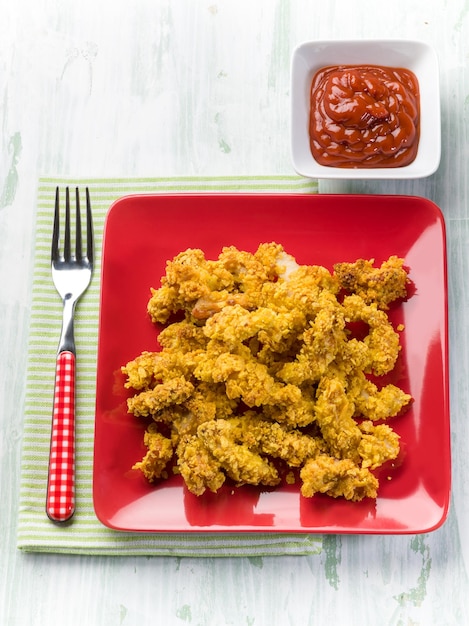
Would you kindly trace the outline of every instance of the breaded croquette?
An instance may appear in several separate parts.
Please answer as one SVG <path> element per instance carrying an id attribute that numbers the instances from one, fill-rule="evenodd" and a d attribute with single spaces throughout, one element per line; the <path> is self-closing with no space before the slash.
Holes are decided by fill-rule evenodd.
<path id="1" fill-rule="evenodd" d="M 160 352 L 144 352 L 122 367 L 126 387 L 136 391 L 128 400 L 128 409 L 134 416 L 152 419 L 144 439 L 148 452 L 135 466 L 150 481 L 164 478 L 171 470 L 181 475 L 189 491 L 200 497 L 206 490 L 217 492 L 227 479 L 234 485 L 251 484 L 274 488 L 286 474 L 290 483 L 294 472 L 298 473 L 304 498 L 321 493 L 354 501 L 377 496 L 379 483 L 372 471 L 399 456 L 399 437 L 388 424 L 379 423 L 401 414 L 411 404 L 412 396 L 392 383 L 378 385 L 378 378 L 393 371 L 401 349 L 399 333 L 395 330 L 386 312 L 393 301 L 406 297 L 408 280 L 403 260 L 393 256 L 376 268 L 370 260 L 336 264 L 332 272 L 320 265 L 301 265 L 277 243 L 262 243 L 253 254 L 231 246 L 223 248 L 217 260 L 207 260 L 201 249 L 187 249 L 168 262 L 159 289 L 152 288 L 147 310 L 153 322 L 167 325 L 159 334 Z M 367 329 L 360 337 L 350 330 L 358 323 Z M 178 321 L 170 322 L 173 314 L 178 314 Z"/>

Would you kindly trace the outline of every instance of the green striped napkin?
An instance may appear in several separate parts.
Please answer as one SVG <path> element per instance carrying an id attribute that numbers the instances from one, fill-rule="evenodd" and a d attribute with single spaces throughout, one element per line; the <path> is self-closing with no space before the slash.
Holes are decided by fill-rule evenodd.
<path id="1" fill-rule="evenodd" d="M 187 177 L 152 179 L 100 179 L 84 180 L 56 178 L 41 178 L 38 187 L 35 257 L 32 291 L 32 304 L 21 475 L 19 518 L 17 544 L 23 551 L 111 555 L 242 556 L 318 554 L 322 546 L 322 536 L 304 534 L 256 533 L 143 533 L 117 532 L 104 527 L 95 516 L 92 499 L 92 478 L 95 386 L 101 240 L 105 216 L 111 204 L 124 195 L 139 193 L 219 192 L 243 193 L 264 192 L 287 193 L 317 193 L 317 183 L 294 176 L 268 176 L 264 177 L 245 177 L 203 178 Z M 52 282 L 50 272 L 50 249 L 55 188 L 68 186 L 90 187 L 93 210 L 97 259 L 93 281 L 78 305 L 76 319 L 76 335 L 78 355 L 77 391 L 77 509 L 72 523 L 66 526 L 58 526 L 49 521 L 45 513 L 45 500 L 50 434 L 55 356 L 61 324 L 61 303 Z"/>

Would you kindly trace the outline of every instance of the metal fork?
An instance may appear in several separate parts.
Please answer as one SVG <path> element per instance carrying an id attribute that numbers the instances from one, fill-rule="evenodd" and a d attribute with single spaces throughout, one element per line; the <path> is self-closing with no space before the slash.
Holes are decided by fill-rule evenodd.
<path id="1" fill-rule="evenodd" d="M 90 197 L 86 187 L 86 255 L 82 250 L 82 234 L 79 189 L 76 188 L 75 251 L 73 255 L 71 242 L 70 195 L 68 186 L 66 190 L 65 221 L 62 255 L 59 250 L 60 245 L 59 188 L 56 188 L 53 234 L 51 250 L 51 267 L 53 282 L 63 302 L 62 329 L 57 354 L 50 454 L 46 502 L 46 513 L 53 522 L 67 522 L 73 516 L 75 509 L 75 385 L 76 353 L 74 335 L 74 314 L 77 302 L 90 283 L 93 270 L 93 230 Z"/>

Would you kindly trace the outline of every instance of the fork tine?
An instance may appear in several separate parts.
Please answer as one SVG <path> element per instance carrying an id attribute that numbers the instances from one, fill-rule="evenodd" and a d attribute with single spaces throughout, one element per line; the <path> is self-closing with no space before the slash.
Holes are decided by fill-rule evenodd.
<path id="1" fill-rule="evenodd" d="M 71 242 L 70 229 L 70 202 L 69 189 L 67 186 L 66 191 L 66 203 L 65 222 L 64 245 L 64 257 L 65 261 L 71 261 L 71 245 L 70 240 Z"/>
<path id="2" fill-rule="evenodd" d="M 54 262 L 58 260 L 59 256 L 59 233 L 60 229 L 59 204 L 59 186 L 56 189 L 55 203 L 54 218 L 53 231 L 51 251 L 51 260 Z"/>
<path id="3" fill-rule="evenodd" d="M 92 214 L 91 209 L 91 205 L 89 191 L 88 186 L 86 189 L 86 194 L 87 228 L 87 258 L 92 265 L 94 256 L 93 231 Z"/>
<path id="4" fill-rule="evenodd" d="M 81 261 L 82 257 L 82 241 L 81 224 L 80 205 L 79 190 L 77 186 L 76 191 L 76 231 L 75 235 L 76 241 L 76 259 Z"/>

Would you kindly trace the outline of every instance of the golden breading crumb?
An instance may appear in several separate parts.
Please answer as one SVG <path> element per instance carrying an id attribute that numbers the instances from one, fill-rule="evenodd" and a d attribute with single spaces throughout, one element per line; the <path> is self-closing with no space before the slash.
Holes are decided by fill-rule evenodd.
<path id="1" fill-rule="evenodd" d="M 152 321 L 155 323 L 165 323 L 170 317 L 173 314 L 179 310 L 180 305 L 177 288 L 173 286 L 162 285 L 158 290 L 151 288 L 151 292 L 152 296 L 148 304 L 147 309 Z"/>
<path id="2" fill-rule="evenodd" d="M 238 305 L 243 309 L 251 310 L 256 306 L 246 293 L 232 293 L 226 290 L 220 291 L 211 292 L 197 299 L 191 311 L 191 316 L 196 320 L 206 320 L 215 314 L 221 312 L 225 307 Z"/>
<path id="3" fill-rule="evenodd" d="M 165 468 L 173 456 L 173 446 L 171 440 L 165 437 L 157 431 L 156 424 L 151 424 L 144 436 L 144 444 L 147 446 L 148 450 L 142 461 L 135 464 L 132 469 L 140 469 L 150 483 L 157 479 L 167 476 L 165 473 Z"/>
<path id="4" fill-rule="evenodd" d="M 375 469 L 389 460 L 396 459 L 399 453 L 400 448 L 399 443 L 399 437 L 387 424 L 374 425 L 370 420 L 362 423 L 359 427 L 363 434 L 357 451 L 362 459 L 361 467 L 367 467 L 371 469 Z"/>
<path id="5" fill-rule="evenodd" d="M 198 249 L 189 249 L 177 255 L 173 261 L 167 263 L 166 271 L 166 275 L 162 282 L 163 286 L 177 287 L 178 298 L 181 303 L 193 302 L 211 291 L 212 275 L 207 266 L 204 253 Z"/>
<path id="6" fill-rule="evenodd" d="M 217 492 L 220 487 L 224 484 L 226 478 L 219 462 L 213 456 L 200 438 L 194 435 L 185 438 L 181 440 L 177 448 L 178 463 L 177 464 L 178 469 L 182 476 L 188 489 L 195 495 L 202 495 L 208 489 L 213 492 Z"/>
<path id="7" fill-rule="evenodd" d="M 197 365 L 200 352 L 196 351 L 193 352 L 173 351 L 166 350 L 161 352 L 144 352 L 138 357 L 121 368 L 122 372 L 127 375 L 126 387 L 136 389 L 134 390 L 152 388 L 158 383 L 177 378 L 190 378 L 193 370 Z"/>
<path id="8" fill-rule="evenodd" d="M 278 473 L 272 462 L 253 451 L 245 444 L 237 441 L 231 429 L 230 421 L 220 419 L 204 423 L 198 429 L 197 436 L 223 468 L 228 476 L 238 484 L 247 484 L 273 486 L 277 485 L 280 481 Z"/>
<path id="9" fill-rule="evenodd" d="M 187 355 L 187 353 L 206 348 L 208 341 L 202 327 L 197 326 L 186 320 L 179 322 L 174 322 L 163 329 L 158 336 L 158 343 L 167 351 L 175 352 L 179 354 Z"/>
<path id="10" fill-rule="evenodd" d="M 148 388 L 153 386 L 155 381 L 154 376 L 154 372 L 156 361 L 162 356 L 157 352 L 150 352 L 146 351 L 125 366 L 121 367 L 122 373 L 126 375 L 127 379 L 125 385 L 128 388 L 132 388 L 136 390 Z"/>
<path id="11" fill-rule="evenodd" d="M 263 269 L 268 280 L 272 281 L 281 276 L 285 276 L 285 274 L 292 266 L 296 269 L 297 265 L 296 260 L 290 255 L 285 252 L 282 245 L 274 242 L 268 243 L 261 243 L 253 256 L 255 260 L 259 262 Z"/>
<path id="12" fill-rule="evenodd" d="M 144 391 L 137 395 L 128 399 L 128 409 L 136 416 L 144 417 L 153 415 L 165 408 L 174 404 L 179 404 L 188 399 L 194 389 L 193 384 L 182 377 L 178 377 L 167 381 L 147 391 Z"/>
<path id="13" fill-rule="evenodd" d="M 372 471 L 399 455 L 399 437 L 388 424 L 379 423 L 403 412 L 413 402 L 410 394 L 393 384 L 378 385 L 378 378 L 393 371 L 400 352 L 400 338 L 386 312 L 392 302 L 405 297 L 409 280 L 401 258 L 393 256 L 376 268 L 371 260 L 335 264 L 333 272 L 320 265 L 301 265 L 276 242 L 262 243 L 254 253 L 224 246 L 217 259 L 207 260 L 202 250 L 189 248 L 168 262 L 159 289 L 152 288 L 147 310 L 154 323 L 167 325 L 159 334 L 159 352 L 144 352 L 122 367 L 126 387 L 136 392 L 128 401 L 128 409 L 134 416 L 152 419 L 144 441 L 148 451 L 143 460 L 135 465 L 151 481 L 165 477 L 171 464 L 172 471 L 181 475 L 189 491 L 196 495 L 218 490 L 229 479 L 236 484 L 278 485 L 283 474 L 292 485 L 298 473 L 303 497 L 312 497 L 316 492 L 353 500 L 377 497 L 378 481 Z M 359 324 L 365 329 L 361 334 L 352 330 Z M 168 321 L 177 313 L 179 321 Z"/>
<path id="14" fill-rule="evenodd" d="M 357 459 L 357 451 L 362 435 L 356 422 L 353 418 L 355 408 L 353 402 L 348 398 L 344 384 L 339 379 L 323 377 L 318 387 L 317 400 L 315 406 L 315 417 L 325 441 L 334 457 L 341 459 Z"/>
<path id="15" fill-rule="evenodd" d="M 169 413 L 170 419 L 164 422 L 171 424 L 173 428 L 173 440 L 178 442 L 180 438 L 190 435 L 196 435 L 199 424 L 215 419 L 223 419 L 231 417 L 236 407 L 236 402 L 230 400 L 219 385 L 207 383 L 201 383 L 190 397 L 179 406 L 177 412 L 173 406 Z M 153 418 L 159 421 L 163 421 L 165 415 L 161 413 Z"/>
<path id="16" fill-rule="evenodd" d="M 255 411 L 246 411 L 242 417 L 237 416 L 226 419 L 218 419 L 203 427 L 198 433 L 205 435 L 207 429 L 218 429 L 224 440 L 224 446 L 235 445 L 245 445 L 253 454 L 266 455 L 270 457 L 284 460 L 291 467 L 300 467 L 307 459 L 315 456 L 324 449 L 322 438 L 307 435 L 297 429 L 291 429 L 278 423 L 266 419 Z"/>
<path id="17" fill-rule="evenodd" d="M 370 330 L 368 335 L 364 338 L 363 342 L 367 349 L 368 353 L 367 362 L 364 367 L 364 372 L 381 376 L 389 372 L 394 368 L 400 349 L 400 340 L 399 335 L 394 329 L 385 312 L 378 309 L 376 303 L 366 304 L 360 296 L 353 295 L 344 298 L 343 305 L 347 321 L 357 322 L 362 321 L 369 325 Z"/>
<path id="18" fill-rule="evenodd" d="M 267 405 L 263 407 L 263 414 L 269 419 L 291 428 L 306 427 L 310 425 L 316 421 L 315 410 L 316 403 L 314 390 L 306 387 L 301 389 L 301 395 L 298 400 L 281 405 Z"/>
<path id="19" fill-rule="evenodd" d="M 251 418 L 247 417 L 242 420 L 243 428 L 242 439 L 252 450 L 258 448 L 259 453 L 283 460 L 291 467 L 301 467 L 307 459 L 315 457 L 325 447 L 322 438 L 307 435 L 297 429 L 288 429 L 278 423 L 268 421 L 255 416 Z"/>
<path id="20" fill-rule="evenodd" d="M 282 353 L 290 347 L 292 342 L 304 328 L 305 320 L 302 315 L 291 311 L 280 313 L 266 307 L 260 307 L 253 311 L 247 310 L 238 304 L 234 304 L 230 306 L 226 306 L 219 312 L 208 319 L 204 327 L 204 333 L 208 338 L 220 341 L 231 349 L 253 337 L 258 337 L 261 343 L 268 346 L 272 350 Z"/>
<path id="21" fill-rule="evenodd" d="M 391 256 L 388 260 L 384 261 L 380 268 L 373 267 L 374 260 L 359 259 L 354 263 L 339 263 L 334 265 L 334 273 L 343 289 L 350 293 L 358 294 L 367 304 L 376 303 L 380 309 L 387 310 L 390 303 L 400 298 L 405 298 L 407 294 L 408 275 L 403 266 L 403 260 L 395 256 Z"/>
<path id="22" fill-rule="evenodd" d="M 257 363 L 252 360 L 246 360 L 241 370 L 232 374 L 226 381 L 225 386 L 227 396 L 231 399 L 240 399 L 243 403 L 249 407 L 259 407 L 263 405 L 289 405 L 299 400 L 301 393 L 297 386 L 277 382 L 273 376 L 268 372 L 268 368 L 261 363 Z"/>
<path id="23" fill-rule="evenodd" d="M 295 360 L 286 363 L 277 375 L 284 381 L 301 386 L 304 382 L 315 383 L 324 375 L 328 367 L 334 360 L 346 341 L 345 320 L 343 309 L 332 294 L 326 292 L 321 294 L 317 300 L 323 305 L 319 309 L 313 321 L 306 325 L 301 337 L 302 345 Z"/>
<path id="24" fill-rule="evenodd" d="M 379 389 L 372 381 L 368 380 L 364 374 L 358 374 L 349 382 L 348 395 L 353 401 L 355 405 L 355 416 L 360 416 L 373 421 L 384 420 L 400 414 L 404 408 L 408 406 L 413 398 L 398 387 L 392 384 L 385 385 Z"/>
<path id="25" fill-rule="evenodd" d="M 359 501 L 366 497 L 376 498 L 379 484 L 377 478 L 366 468 L 357 467 L 350 459 L 339 459 L 324 455 L 320 455 L 314 459 L 308 460 L 300 471 L 300 476 L 302 481 L 301 494 L 305 497 L 311 497 L 317 493 L 324 493 L 335 498 L 340 497 L 353 501 Z"/>

